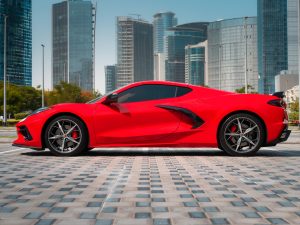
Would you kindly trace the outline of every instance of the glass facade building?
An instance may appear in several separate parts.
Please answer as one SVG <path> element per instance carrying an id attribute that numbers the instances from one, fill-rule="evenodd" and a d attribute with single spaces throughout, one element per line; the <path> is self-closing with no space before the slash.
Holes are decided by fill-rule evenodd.
<path id="1" fill-rule="evenodd" d="M 6 54 L 7 58 L 6 63 L 6 78 L 7 82 L 19 85 L 32 86 L 32 4 L 31 0 L 1 0 L 0 3 L 0 72 L 0 80 L 4 81 L 3 80 L 4 76 L 4 30 L 4 18 L 3 14 L 7 15 L 7 27 L 6 31 L 7 37 Z"/>
<path id="2" fill-rule="evenodd" d="M 287 19 L 288 47 L 288 70 L 291 71 L 298 71 L 298 20 L 298 4 L 299 0 L 287 0 Z"/>
<path id="3" fill-rule="evenodd" d="M 140 19 L 136 19 L 129 17 L 118 17 L 117 20 L 117 88 L 127 85 L 134 82 L 146 80 L 153 80 L 154 76 L 153 71 L 154 68 L 153 63 L 153 25 L 145 21 Z"/>
<path id="4" fill-rule="evenodd" d="M 92 1 L 74 0 L 68 0 L 52 5 L 52 77 L 53 87 L 63 81 L 75 84 L 85 90 L 92 91 L 94 90 L 94 44 L 95 8 L 91 2 Z"/>
<path id="5" fill-rule="evenodd" d="M 161 53 L 165 52 L 164 51 L 164 39 L 166 32 L 168 29 L 177 25 L 177 18 L 176 18 L 174 13 L 172 12 L 164 12 L 162 13 L 158 13 L 154 15 L 153 25 L 154 43 L 154 54 Z"/>
<path id="6" fill-rule="evenodd" d="M 168 30 L 165 39 L 165 53 L 166 57 L 165 66 L 166 80 L 171 81 L 180 82 L 185 83 L 185 47 L 188 45 L 192 45 L 201 42 L 205 41 L 207 38 L 207 28 L 208 22 L 196 22 L 194 23 L 190 23 L 176 26 Z"/>
<path id="7" fill-rule="evenodd" d="M 251 85 L 256 92 L 258 88 L 257 50 L 257 17 L 244 17 L 242 18 L 238 18 L 222 20 L 210 23 L 208 27 L 208 86 L 214 88 L 230 91 L 234 91 L 245 86 L 247 76 L 247 84 Z"/>
<path id="8" fill-rule="evenodd" d="M 185 83 L 187 83 L 195 85 L 205 85 L 206 64 L 206 52 L 207 46 L 206 48 L 207 41 L 194 45 L 189 45 L 185 47 Z"/>
<path id="9" fill-rule="evenodd" d="M 287 26 L 287 0 L 257 0 L 257 24 L 258 46 L 258 60 L 259 82 L 259 92 L 269 94 L 275 92 L 275 76 L 282 70 L 286 70 L 288 69 Z"/>
<path id="10" fill-rule="evenodd" d="M 108 93 L 116 89 L 116 66 L 114 65 L 108 65 L 110 66 L 105 66 L 105 92 Z"/>

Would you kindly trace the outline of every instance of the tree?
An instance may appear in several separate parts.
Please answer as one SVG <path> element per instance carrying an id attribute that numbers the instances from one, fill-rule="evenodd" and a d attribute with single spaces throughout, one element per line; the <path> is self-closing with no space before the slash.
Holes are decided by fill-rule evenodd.
<path id="1" fill-rule="evenodd" d="M 299 112 L 299 98 L 296 98 L 296 101 L 291 103 L 290 104 L 290 108 L 291 112 Z"/>
<path id="2" fill-rule="evenodd" d="M 7 114 L 13 114 L 21 112 L 30 111 L 34 110 L 40 107 L 41 107 L 41 91 L 35 89 L 35 88 L 27 86 L 20 86 L 12 84 L 7 84 L 7 97 L 6 101 L 7 105 Z M 1 110 L 3 113 L 3 82 L 0 82 L 0 100 Z"/>
<path id="3" fill-rule="evenodd" d="M 290 121 L 294 121 L 299 120 L 299 98 L 297 98 L 296 101 L 289 104 L 290 109 L 289 118 Z"/>
<path id="4" fill-rule="evenodd" d="M 247 85 L 248 94 L 249 93 L 258 93 L 256 92 L 254 87 L 250 85 Z M 245 93 L 245 86 L 241 87 L 243 88 L 237 89 L 234 91 L 237 93 Z"/>
<path id="5" fill-rule="evenodd" d="M 45 93 L 46 100 L 46 104 L 48 105 L 52 105 L 60 103 L 68 102 L 79 103 L 83 103 L 91 100 L 97 97 L 101 94 L 96 92 L 94 93 L 86 91 L 82 91 L 79 87 L 74 84 L 70 84 L 65 82 L 61 82 L 61 83 L 55 86 L 53 91 L 49 91 Z"/>

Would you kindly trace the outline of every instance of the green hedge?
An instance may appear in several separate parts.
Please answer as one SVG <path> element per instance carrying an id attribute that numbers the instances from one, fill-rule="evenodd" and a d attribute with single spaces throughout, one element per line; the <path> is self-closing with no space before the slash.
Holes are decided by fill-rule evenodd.
<path id="1" fill-rule="evenodd" d="M 18 119 L 7 119 L 7 126 L 14 126 L 21 120 Z M 2 120 L 0 120 L 0 126 L 2 126 Z"/>
<path id="2" fill-rule="evenodd" d="M 14 114 L 14 118 L 16 119 L 20 119 L 19 120 L 24 118 L 28 116 L 30 114 L 26 112 L 21 112 L 23 113 L 18 113 Z"/>

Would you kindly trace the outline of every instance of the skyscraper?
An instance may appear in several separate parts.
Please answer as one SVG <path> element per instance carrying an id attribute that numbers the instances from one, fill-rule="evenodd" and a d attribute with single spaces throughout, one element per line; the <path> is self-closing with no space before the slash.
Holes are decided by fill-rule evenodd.
<path id="1" fill-rule="evenodd" d="M 164 47 L 165 41 L 164 41 L 166 34 L 167 30 L 172 27 L 177 25 L 177 18 L 176 18 L 174 13 L 172 12 L 162 12 L 154 15 L 153 23 L 154 45 L 154 79 L 157 80 L 165 80 L 165 45 Z"/>
<path id="2" fill-rule="evenodd" d="M 205 41 L 194 45 L 187 45 L 185 48 L 185 83 L 187 83 L 195 85 L 205 85 L 207 81 L 206 75 L 207 75 L 207 41 Z"/>
<path id="3" fill-rule="evenodd" d="M 245 87 L 245 80 L 247 76 L 247 84 L 252 86 L 257 92 L 258 86 L 257 53 L 257 17 L 244 17 L 240 18 L 228 19 L 212 22 L 208 25 L 208 86 L 214 88 L 230 91 L 234 91 L 243 87 Z"/>
<path id="4" fill-rule="evenodd" d="M 149 80 L 153 80 L 153 28 L 152 24 L 140 19 L 136 19 L 129 17 L 118 17 L 117 20 L 117 88 L 138 81 Z"/>
<path id="5" fill-rule="evenodd" d="M 108 93 L 116 89 L 116 66 L 114 65 L 107 65 L 109 66 L 105 66 L 105 92 Z"/>
<path id="6" fill-rule="evenodd" d="M 287 21 L 287 0 L 257 0 L 257 24 L 258 46 L 258 61 L 259 83 L 259 93 L 273 93 L 275 90 L 275 76 L 282 70 L 287 70 L 288 66 Z"/>
<path id="7" fill-rule="evenodd" d="M 288 70 L 294 72 L 298 71 L 298 20 L 298 4 L 299 0 L 287 0 L 287 31 L 288 37 L 287 35 L 288 41 Z"/>
<path id="8" fill-rule="evenodd" d="M 154 54 L 154 80 L 165 80 L 165 54 L 163 53 L 158 53 Z"/>
<path id="9" fill-rule="evenodd" d="M 166 57 L 166 80 L 171 81 L 181 82 L 185 83 L 185 46 L 190 45 L 196 44 L 205 41 L 207 38 L 207 28 L 208 22 L 194 22 L 196 23 L 191 23 L 180 25 L 170 28 L 166 35 L 165 41 Z"/>
<path id="10" fill-rule="evenodd" d="M 154 43 L 154 54 L 159 53 L 163 53 L 164 51 L 164 39 L 166 32 L 168 29 L 177 25 L 177 18 L 176 18 L 174 13 L 172 12 L 161 12 L 163 13 L 158 13 L 154 15 L 153 25 Z"/>
<path id="11" fill-rule="evenodd" d="M 62 81 L 75 84 L 85 90 L 92 91 L 94 90 L 94 77 L 93 73 L 94 67 L 94 61 L 95 17 L 95 8 L 91 2 L 92 1 L 76 0 L 67 0 L 53 5 L 52 9 L 52 81 L 54 86 L 58 84 Z"/>
<path id="12" fill-rule="evenodd" d="M 7 55 L 6 61 L 7 65 L 6 70 L 7 76 L 6 78 L 7 82 L 12 83 L 19 85 L 23 85 L 30 86 L 32 85 L 32 5 L 31 0 L 21 0 L 7 1 L 0 0 L 0 50 L 0 80 L 4 81 L 3 80 L 4 76 L 4 30 L 4 13 L 7 17 L 7 26 L 6 32 L 7 36 L 6 57 Z"/>

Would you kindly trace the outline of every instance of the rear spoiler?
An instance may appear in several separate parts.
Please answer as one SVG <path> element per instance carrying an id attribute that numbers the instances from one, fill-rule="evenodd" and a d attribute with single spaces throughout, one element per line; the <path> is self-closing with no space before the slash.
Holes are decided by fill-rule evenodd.
<path id="1" fill-rule="evenodd" d="M 279 98 L 284 98 L 285 96 L 284 92 L 276 92 L 271 95 L 274 96 L 275 96 Z"/>

